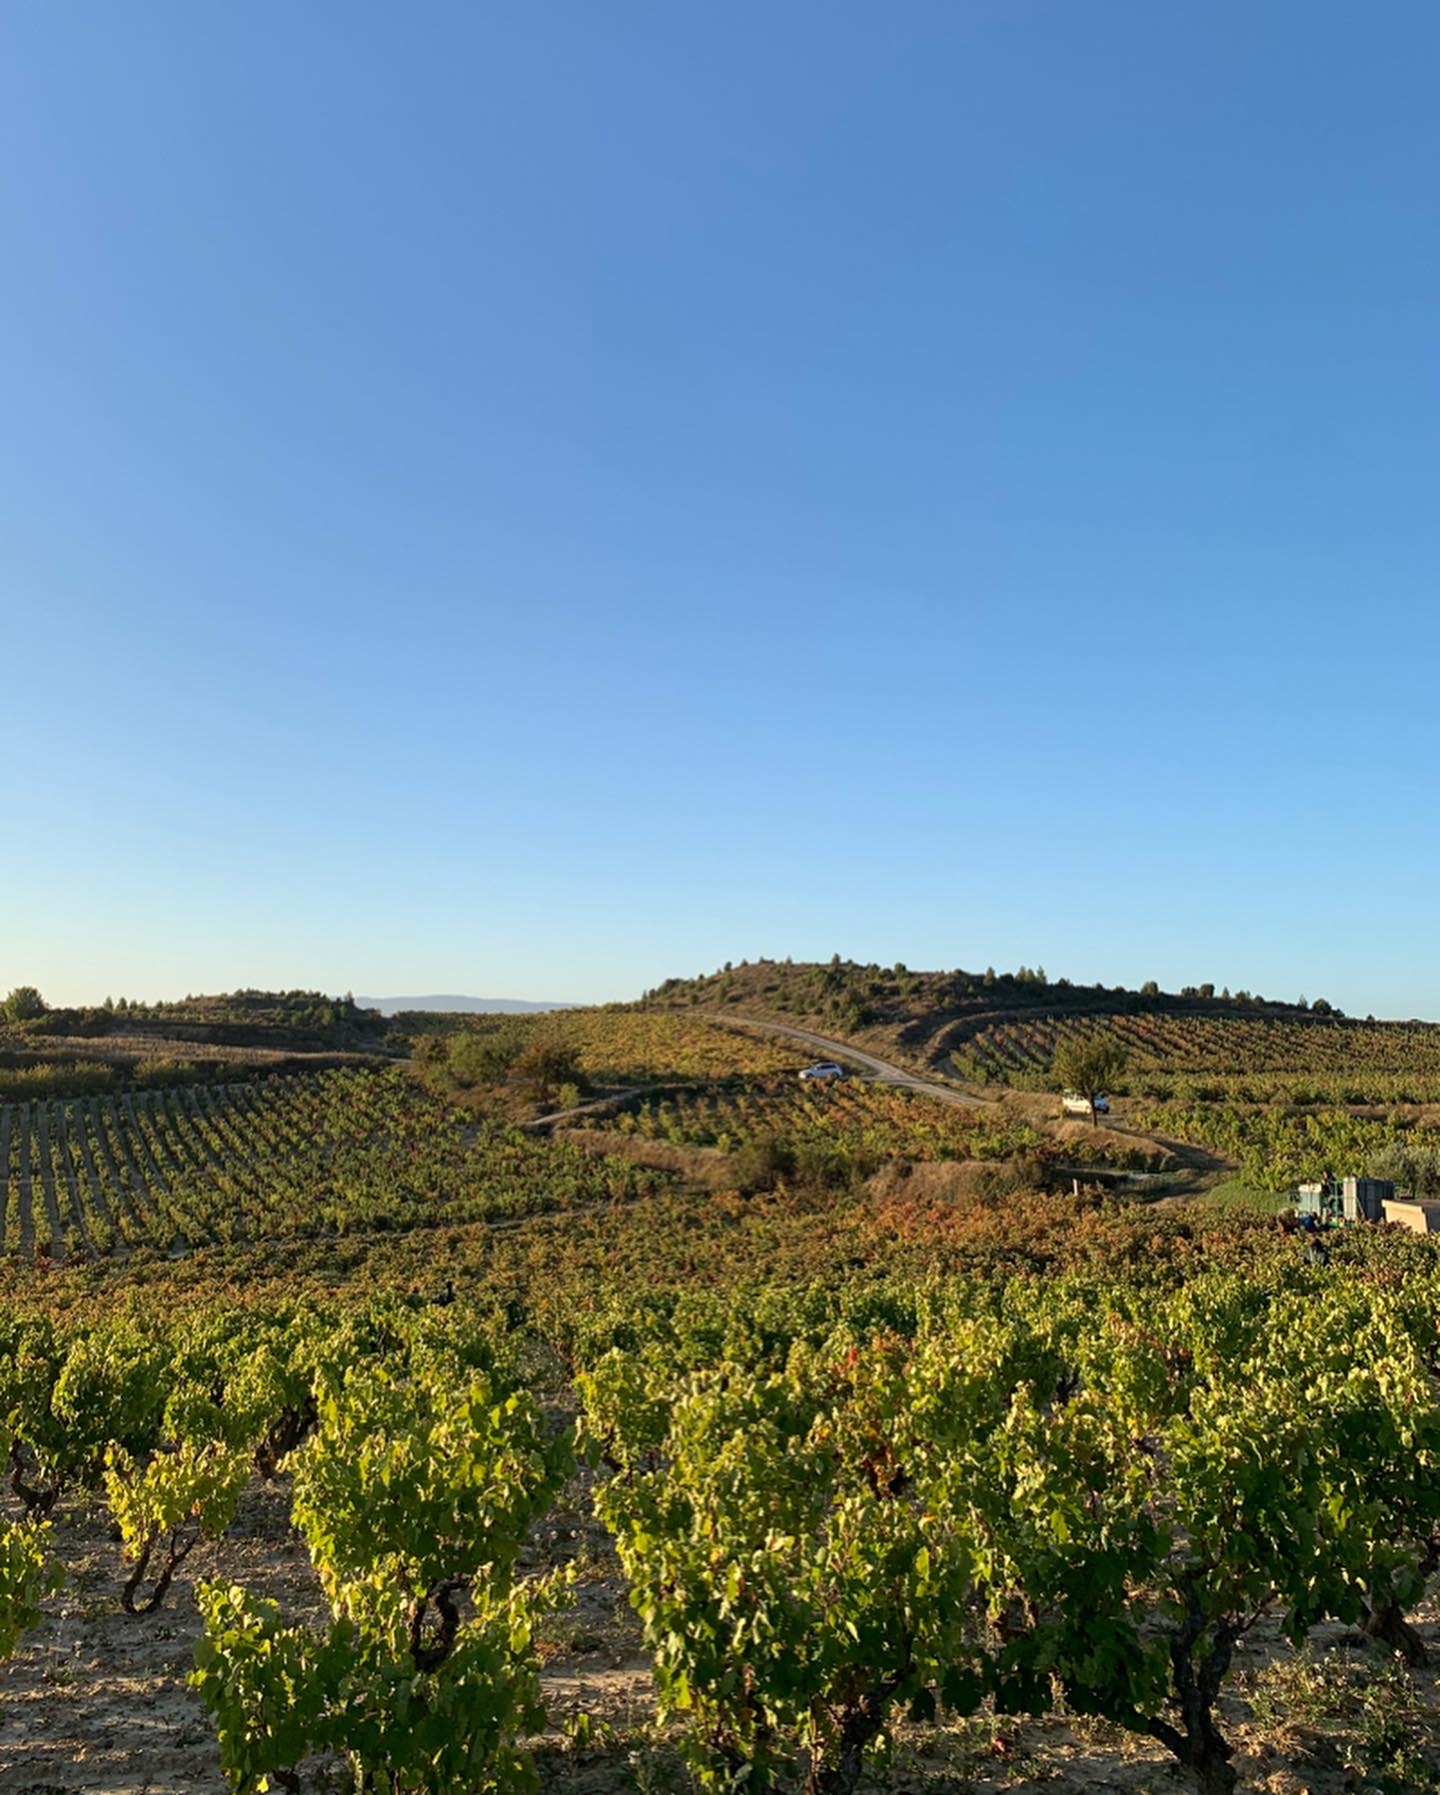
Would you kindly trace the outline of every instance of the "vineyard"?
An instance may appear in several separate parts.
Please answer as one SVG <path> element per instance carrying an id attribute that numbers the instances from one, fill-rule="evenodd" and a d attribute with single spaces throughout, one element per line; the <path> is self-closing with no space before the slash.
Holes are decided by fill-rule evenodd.
<path id="1" fill-rule="evenodd" d="M 334 1071 L 224 1086 L 206 1085 L 0 1106 L 0 1240 L 6 1253 L 52 1260 L 150 1249 L 162 1253 L 290 1235 L 325 1235 L 517 1216 L 636 1195 L 663 1182 L 661 1175 L 453 1114 L 397 1071 Z"/>
<path id="2" fill-rule="evenodd" d="M 1232 1267 L 1151 1258 L 1130 1273 L 846 1281 L 653 1291 L 621 1283 L 549 1306 L 367 1294 L 78 1312 L 61 1323 L 13 1302 L 0 1310 L 0 1406 L 7 1418 L 10 1515 L 0 1526 L 0 1651 L 18 1652 L 0 1692 L 28 1686 L 29 1638 L 64 1594 L 79 1515 L 102 1504 L 115 1539 L 85 1569 L 83 1626 L 115 1613 L 135 1640 L 192 1637 L 184 1787 L 316 1787 L 338 1754 L 358 1788 L 436 1795 L 522 1790 L 613 1761 L 615 1786 L 726 1787 L 792 1795 L 848 1795 L 906 1753 L 903 1787 L 952 1788 L 964 1738 L 1011 1757 L 1063 1713 L 1103 1719 L 1139 1763 L 1170 1761 L 1202 1795 L 1262 1784 L 1266 1712 L 1338 1628 L 1359 1628 L 1344 1655 L 1392 1717 L 1349 1738 L 1355 1787 L 1421 1792 L 1440 1776 L 1440 1688 L 1424 1663 L 1440 1491 L 1431 1469 L 1440 1450 L 1440 1266 L 1427 1242 L 1358 1237 L 1323 1271 L 1294 1242 L 1253 1230 Z M 613 1588 L 656 1724 L 628 1734 L 574 1706 L 575 1657 L 596 1649 L 573 1615 L 599 1616 L 597 1578 Z M 291 1590 L 257 1574 L 256 1534 L 238 1559 L 229 1542 L 261 1513 L 304 1548 L 305 1574 Z M 16 1786 L 27 1738 L 0 1735 L 0 1770 Z"/>
<path id="3" fill-rule="evenodd" d="M 573 1052 L 583 1073 L 595 1083 L 608 1086 L 627 1086 L 654 1081 L 701 1081 L 738 1075 L 755 1076 L 796 1068 L 804 1063 L 803 1050 L 730 1028 L 697 1015 L 616 1009 L 569 1010 L 528 1016 L 446 1016 L 434 1018 L 434 1026 L 445 1034 L 511 1035 L 524 1042 L 554 1045 Z"/>
<path id="4" fill-rule="evenodd" d="M 520 1795 L 539 1786 L 813 1795 L 1045 1782 L 1062 1795 L 1097 1786 L 1285 1789 L 1270 1776 L 1322 1708 L 1348 1781 L 1304 1774 L 1314 1794 L 1422 1795 L 1440 1784 L 1440 1632 L 1428 1587 L 1440 1564 L 1440 1258 L 1432 1241 L 1374 1229 L 1336 1237 L 1325 1263 L 1276 1218 L 1134 1204 L 1047 1177 L 1048 1162 L 1152 1155 L 1144 1139 L 1043 1118 L 1037 1098 L 963 1107 L 880 1082 L 800 1083 L 796 1050 L 688 1013 L 610 1010 L 460 1022 L 465 1036 L 495 1035 L 508 1121 L 493 1116 L 488 1088 L 437 1096 L 418 1062 L 54 1096 L 0 1106 L 0 1246 L 9 1258 L 0 1329 L 0 1722 L 0 1786 L 54 1790 L 171 1786 L 206 1795 L 344 1786 L 399 1795 Z M 1274 1019 L 1214 1024 L 1205 1017 L 1130 1016 L 988 1028 L 989 1081 L 1039 1082 L 1063 1030 L 1102 1027 L 1125 1041 L 1136 1088 L 1176 1086 L 1126 1119 L 1233 1161 L 1258 1190 L 1397 1154 L 1440 1181 L 1434 1132 L 1408 1117 L 1192 1097 L 1202 1079 L 1286 1081 L 1318 1042 L 1395 1044 L 1399 1031 Z M 600 1107 L 548 1122 L 575 1099 L 526 1087 L 524 1049 L 556 1046 Z M 1207 1072 L 1244 1027 L 1255 1072 Z"/>
<path id="5" fill-rule="evenodd" d="M 990 1108 L 960 1108 L 901 1087 L 853 1080 L 830 1084 L 799 1084 L 793 1074 L 715 1081 L 635 1100 L 616 1117 L 590 1122 L 591 1127 L 679 1145 L 710 1147 L 730 1153 L 763 1140 L 843 1148 L 863 1165 L 893 1159 L 924 1163 L 942 1160 L 987 1160 L 1034 1155 L 1114 1162 L 1115 1148 L 1110 1141 L 1068 1140 L 1062 1144 L 1022 1118 Z M 1139 1144 L 1125 1155 L 1125 1163 L 1148 1164 L 1154 1156 Z"/>
<path id="6" fill-rule="evenodd" d="M 621 1131 L 680 1144 L 714 1146 L 727 1151 L 771 1133 L 798 1136 L 820 1134 L 853 1139 L 887 1153 L 922 1159 L 982 1156 L 971 1151 L 972 1144 L 984 1146 L 987 1119 L 983 1112 L 950 1107 L 899 1088 L 851 1080 L 830 1084 L 800 1084 L 792 1073 L 764 1079 L 731 1080 L 700 1085 L 638 1100 L 617 1118 Z M 1011 1138 L 995 1128 L 1000 1141 Z M 997 1143 L 997 1151 L 1012 1150 Z"/>
<path id="7" fill-rule="evenodd" d="M 1424 1185 L 1416 1194 L 1433 1195 L 1440 1181 L 1440 1131 L 1406 1119 L 1356 1114 L 1342 1109 L 1294 1110 L 1210 1104 L 1154 1106 L 1139 1111 L 1139 1124 L 1209 1149 L 1237 1165 L 1245 1181 L 1255 1189 L 1274 1193 L 1293 1192 L 1297 1185 L 1334 1175 L 1338 1167 L 1397 1180 L 1403 1189 L 1416 1190 L 1417 1175 Z"/>
<path id="8" fill-rule="evenodd" d="M 1050 1088 L 1050 1066 L 1061 1041 L 1099 1037 L 1122 1048 L 1127 1068 L 1118 1089 L 1159 1099 L 1359 1103 L 1431 1101 L 1440 1096 L 1440 1028 L 1398 1024 L 1369 1024 L 1318 1017 L 1309 1020 L 1139 1014 L 1101 1017 L 1057 1016 L 992 1024 L 950 1049 L 950 1061 L 961 1076 L 982 1084 L 1003 1083 L 1034 1089 Z"/>

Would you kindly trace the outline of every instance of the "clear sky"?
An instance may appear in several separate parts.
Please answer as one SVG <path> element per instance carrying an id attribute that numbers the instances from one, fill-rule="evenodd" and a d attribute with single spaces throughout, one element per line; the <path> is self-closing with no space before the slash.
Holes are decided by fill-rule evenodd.
<path id="1" fill-rule="evenodd" d="M 1037 963 L 1078 980 L 1224 983 L 1388 1014 L 1435 1016 L 1440 535 L 1440 14 L 1432 4 L 835 4 L 154 4 L 79 7 L 14 0 L 0 11 L 0 986 L 33 981 L 54 1001 L 264 985 L 598 1000 L 761 953 L 977 968 Z"/>

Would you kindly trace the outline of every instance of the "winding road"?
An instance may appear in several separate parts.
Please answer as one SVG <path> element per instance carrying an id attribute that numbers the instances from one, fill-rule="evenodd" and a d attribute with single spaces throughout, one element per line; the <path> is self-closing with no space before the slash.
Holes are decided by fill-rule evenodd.
<path id="1" fill-rule="evenodd" d="M 1001 1099 L 955 1083 L 942 1083 L 888 1061 L 855 1046 L 801 1027 L 764 1018 L 706 1012 L 702 1019 L 716 1026 L 794 1040 L 824 1058 L 857 1068 L 867 1080 L 917 1092 L 958 1108 L 999 1107 Z M 1192 1196 L 1221 1178 L 1233 1175 L 1233 1165 L 1193 1145 L 1150 1132 L 1108 1117 L 1108 1131 L 1128 1136 L 1147 1146 L 1168 1152 L 1176 1163 L 1175 1171 L 1159 1174 L 1114 1171 L 1107 1176 L 1138 1188 L 1179 1181 Z M 621 1092 L 612 1092 L 561 1113 L 537 1118 L 521 1126 L 539 1132 L 591 1112 L 604 1110 L 645 1089 L 637 1085 Z M 1094 1177 L 1095 1165 L 1057 1166 L 1059 1171 L 1079 1177 Z"/>
<path id="2" fill-rule="evenodd" d="M 938 1083 L 868 1053 L 850 1044 L 828 1038 L 809 1030 L 768 1020 L 724 1014 L 707 1016 L 707 1020 L 719 1025 L 787 1036 L 823 1053 L 834 1062 L 857 1065 L 869 1073 L 874 1082 L 890 1084 L 920 1092 L 957 1107 L 995 1106 L 999 1099 L 980 1095 L 958 1086 Z"/>
<path id="3" fill-rule="evenodd" d="M 716 1015 L 709 1018 L 715 1023 L 792 1038 L 838 1062 L 859 1065 L 877 1082 L 889 1083 L 920 1092 L 957 1107 L 999 1106 L 1000 1099 L 959 1085 L 944 1085 L 882 1060 L 851 1045 L 790 1025 L 749 1017 Z M 1234 1165 L 1192 1144 L 1145 1130 L 1110 1116 L 1106 1125 L 1110 1132 L 1129 1136 L 1147 1146 L 1167 1151 L 1177 1163 L 1177 1173 L 1165 1175 L 1194 1185 L 1197 1192 L 1219 1179 L 1234 1175 Z M 1123 1176 L 1138 1185 L 1151 1183 L 1152 1174 L 1128 1173 Z M 1059 1167 L 1078 1176 L 1094 1174 L 1094 1166 Z"/>

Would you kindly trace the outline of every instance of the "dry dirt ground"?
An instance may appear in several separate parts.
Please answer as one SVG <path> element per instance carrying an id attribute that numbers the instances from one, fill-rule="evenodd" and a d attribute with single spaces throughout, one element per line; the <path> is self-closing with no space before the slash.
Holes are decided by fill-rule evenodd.
<path id="1" fill-rule="evenodd" d="M 324 1608 L 302 1540 L 290 1529 L 283 1485 L 250 1489 L 225 1541 L 195 1550 L 158 1615 L 133 1619 L 119 1609 L 119 1556 L 102 1509 L 77 1503 L 57 1517 L 55 1544 L 71 1576 L 0 1676 L 0 1792 L 16 1795 L 222 1795 L 225 1788 L 209 1719 L 185 1684 L 199 1627 L 192 1594 L 196 1577 L 237 1581 L 275 1599 L 295 1618 L 318 1619 Z M 1440 1788 L 1440 1673 L 1406 1670 L 1378 1648 L 1341 1628 L 1322 1629 L 1308 1652 L 1297 1655 L 1264 1628 L 1241 1648 L 1237 1689 L 1226 1705 L 1225 1728 L 1237 1745 L 1242 1787 L 1278 1795 L 1411 1795 Z M 535 1562 L 574 1560 L 577 1572 L 574 1606 L 548 1621 L 541 1645 L 552 1731 L 535 1743 L 542 1787 L 586 1795 L 679 1795 L 693 1788 L 670 1735 L 655 1724 L 653 1693 L 639 1632 L 608 1544 L 578 1487 L 572 1504 L 550 1514 Z M 990 1795 L 1122 1790 L 1134 1795 L 1182 1795 L 1191 1785 L 1161 1751 L 1100 1725 L 982 1716 L 946 1727 L 902 1728 L 892 1760 L 871 1783 L 896 1795 Z M 337 1767 L 307 1770 L 304 1787 L 316 1792 L 346 1786 Z M 1420 1629 L 1440 1651 L 1440 1611 L 1427 1609 Z"/>

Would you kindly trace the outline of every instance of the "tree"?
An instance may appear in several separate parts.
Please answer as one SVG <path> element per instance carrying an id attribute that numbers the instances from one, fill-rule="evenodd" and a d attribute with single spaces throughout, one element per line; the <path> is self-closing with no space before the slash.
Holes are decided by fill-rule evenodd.
<path id="1" fill-rule="evenodd" d="M 536 1042 L 526 1049 L 515 1062 L 514 1071 L 525 1090 L 537 1103 L 548 1104 L 559 1086 L 572 1084 L 581 1092 L 588 1088 L 575 1051 L 565 1045 Z"/>
<path id="2" fill-rule="evenodd" d="M 1406 1138 L 1393 1142 L 1369 1158 L 1366 1169 L 1368 1176 L 1393 1183 L 1401 1190 L 1418 1199 L 1431 1199 L 1440 1193 L 1440 1150 L 1416 1138 L 1423 1132 L 1416 1129 Z"/>
<path id="3" fill-rule="evenodd" d="M 19 986 L 12 990 L 0 1008 L 5 1020 L 12 1023 L 19 1023 L 43 1016 L 47 1010 L 47 1006 L 39 990 L 32 986 Z"/>
<path id="4" fill-rule="evenodd" d="M 441 1040 L 444 1044 L 444 1074 L 451 1086 L 463 1089 L 502 1083 L 524 1050 L 523 1035 L 517 1027 L 502 1025 L 491 1031 L 464 1030 Z"/>
<path id="5" fill-rule="evenodd" d="M 1096 1102 L 1118 1078 L 1126 1063 L 1125 1051 L 1118 1043 L 1101 1037 L 1062 1041 L 1056 1051 L 1052 1066 L 1052 1076 L 1063 1090 L 1075 1092 L 1085 1098 L 1090 1108 L 1092 1125 L 1097 1124 Z"/>
<path id="6" fill-rule="evenodd" d="M 1157 980 L 1151 979 L 1144 982 L 1140 988 L 1140 995 L 1148 997 L 1159 997 L 1159 986 Z"/>

